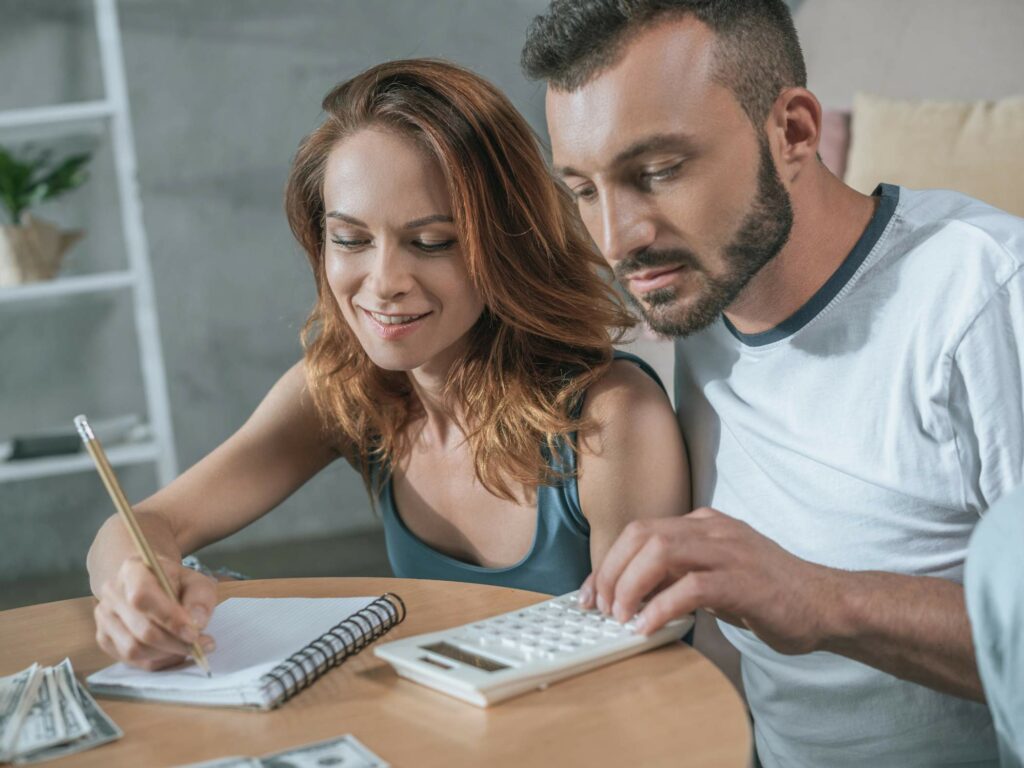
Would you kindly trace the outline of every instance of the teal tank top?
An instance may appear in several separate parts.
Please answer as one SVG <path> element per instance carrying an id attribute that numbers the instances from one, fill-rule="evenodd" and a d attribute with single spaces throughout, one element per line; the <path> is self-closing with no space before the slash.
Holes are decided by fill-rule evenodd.
<path id="1" fill-rule="evenodd" d="M 563 594 L 577 589 L 590 572 L 589 524 L 581 511 L 577 481 L 574 477 L 560 484 L 538 488 L 536 529 L 532 546 L 524 558 L 510 567 L 492 568 L 471 564 L 440 552 L 419 538 L 405 525 L 395 504 L 391 478 L 386 480 L 378 497 L 378 504 L 383 520 L 388 557 L 395 576 L 402 577 L 479 583 L 534 591 L 549 594 Z M 632 354 L 616 351 L 614 357 L 635 363 L 665 390 L 660 378 L 646 362 Z M 576 452 L 563 440 L 558 447 L 563 467 L 574 472 L 576 468 Z M 583 406 L 582 398 L 576 407 L 574 416 L 578 416 Z"/>

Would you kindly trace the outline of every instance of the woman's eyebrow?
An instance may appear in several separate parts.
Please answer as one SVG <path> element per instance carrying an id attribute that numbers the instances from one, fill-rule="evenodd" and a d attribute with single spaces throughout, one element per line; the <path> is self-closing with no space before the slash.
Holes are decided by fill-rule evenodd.
<path id="1" fill-rule="evenodd" d="M 350 216 L 339 211 L 332 211 L 325 214 L 325 218 L 329 218 L 338 219 L 357 227 L 368 228 L 366 224 L 357 218 Z"/>
<path id="2" fill-rule="evenodd" d="M 416 219 L 406 223 L 403 228 L 406 229 L 413 229 L 425 226 L 434 223 L 453 223 L 453 216 L 442 214 L 434 214 L 428 216 Z"/>
<path id="3" fill-rule="evenodd" d="M 453 219 L 451 215 L 441 214 L 434 214 L 412 220 L 403 225 L 403 229 L 413 229 L 425 226 L 434 223 L 453 223 Z M 358 227 L 365 228 L 369 228 L 367 224 L 359 219 L 339 211 L 331 211 L 325 214 L 325 218 L 337 219 Z"/>

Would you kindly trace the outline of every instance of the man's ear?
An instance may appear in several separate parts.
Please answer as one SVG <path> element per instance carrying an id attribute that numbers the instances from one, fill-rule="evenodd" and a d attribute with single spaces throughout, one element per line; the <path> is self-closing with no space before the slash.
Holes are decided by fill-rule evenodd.
<path id="1" fill-rule="evenodd" d="M 769 144 L 775 157 L 781 178 L 787 185 L 793 182 L 810 163 L 817 163 L 818 146 L 820 142 L 822 108 L 816 97 L 805 88 L 793 87 L 783 91 L 775 101 L 765 126 Z"/>

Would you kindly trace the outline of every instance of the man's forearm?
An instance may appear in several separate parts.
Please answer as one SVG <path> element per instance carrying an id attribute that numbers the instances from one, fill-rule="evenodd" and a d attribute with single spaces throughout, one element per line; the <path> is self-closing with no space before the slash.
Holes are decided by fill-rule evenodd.
<path id="1" fill-rule="evenodd" d="M 818 648 L 852 658 L 898 677 L 950 694 L 983 702 L 984 695 L 976 665 L 970 628 L 962 585 L 944 579 L 877 572 L 836 572 L 837 594 L 843 596 L 829 607 L 826 633 Z"/>

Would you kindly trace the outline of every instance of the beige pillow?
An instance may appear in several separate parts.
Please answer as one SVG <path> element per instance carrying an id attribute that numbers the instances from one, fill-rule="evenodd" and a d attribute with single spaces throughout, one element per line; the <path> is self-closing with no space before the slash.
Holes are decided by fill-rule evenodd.
<path id="1" fill-rule="evenodd" d="M 869 194 L 879 182 L 889 182 L 917 189 L 940 188 L 956 190 L 1020 216 L 1024 216 L 1024 96 L 1007 98 L 999 101 L 971 103 L 897 100 L 857 93 L 852 111 L 850 152 L 844 181 L 859 191 Z"/>

